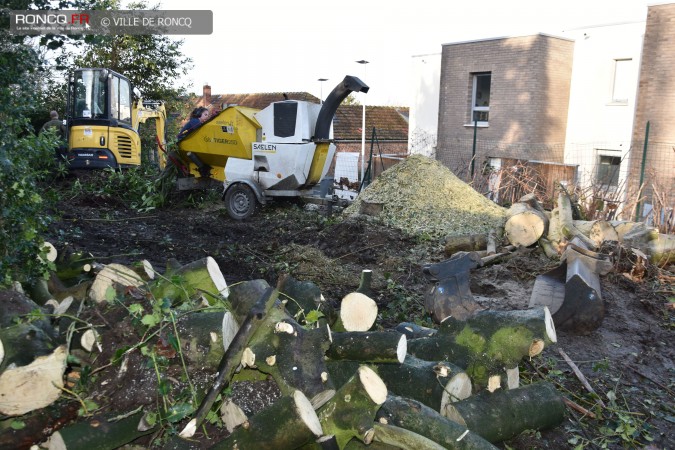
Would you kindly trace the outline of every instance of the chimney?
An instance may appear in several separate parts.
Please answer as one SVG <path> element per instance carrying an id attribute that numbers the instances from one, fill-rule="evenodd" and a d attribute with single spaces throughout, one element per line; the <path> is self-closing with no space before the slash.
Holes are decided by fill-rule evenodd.
<path id="1" fill-rule="evenodd" d="M 211 87 L 207 82 L 203 87 L 203 106 L 207 106 L 211 104 Z"/>

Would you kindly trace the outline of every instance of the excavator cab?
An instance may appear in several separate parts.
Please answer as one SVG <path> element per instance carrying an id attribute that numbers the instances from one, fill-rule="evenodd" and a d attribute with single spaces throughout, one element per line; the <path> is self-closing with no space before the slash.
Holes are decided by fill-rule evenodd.
<path id="1" fill-rule="evenodd" d="M 141 143 L 137 127 L 148 118 L 156 118 L 159 146 L 165 142 L 164 131 L 166 117 L 163 102 L 143 102 L 138 91 L 133 88 L 129 79 L 113 70 L 101 68 L 84 68 L 74 70 L 69 77 L 68 90 L 68 101 L 66 117 L 68 149 L 66 159 L 71 169 L 85 169 L 118 168 L 141 165 Z"/>

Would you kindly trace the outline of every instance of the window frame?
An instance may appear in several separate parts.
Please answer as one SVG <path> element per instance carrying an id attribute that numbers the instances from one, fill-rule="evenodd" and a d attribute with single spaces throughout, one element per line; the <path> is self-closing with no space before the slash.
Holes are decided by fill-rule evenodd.
<path id="1" fill-rule="evenodd" d="M 625 98 L 617 98 L 617 87 L 623 87 L 628 90 L 630 89 L 630 83 L 628 83 L 630 75 L 630 65 L 634 59 L 631 58 L 615 58 L 613 61 L 613 65 L 612 82 L 610 94 L 610 104 L 615 105 L 628 105 L 630 98 L 629 92 L 624 93 Z M 617 82 L 617 75 L 622 76 L 623 80 L 621 80 L 625 86 L 621 86 Z"/>
<path id="2" fill-rule="evenodd" d="M 490 99 L 488 97 L 488 106 L 477 106 L 477 100 L 479 77 L 483 77 L 487 76 L 490 78 L 489 85 L 491 89 L 491 82 L 492 72 L 477 72 L 472 74 L 472 90 L 471 101 L 470 124 L 472 126 L 489 126 Z M 487 113 L 487 120 L 475 120 L 476 113 Z"/>
<path id="3" fill-rule="evenodd" d="M 606 188 L 610 188 L 614 189 L 618 188 L 620 180 L 622 158 L 620 153 L 613 151 L 598 151 L 596 155 L 595 182 L 600 185 Z M 618 161 L 618 164 L 612 164 L 611 162 L 607 164 L 602 163 L 603 159 L 610 159 L 613 161 Z M 600 169 L 606 167 L 603 171 Z"/>

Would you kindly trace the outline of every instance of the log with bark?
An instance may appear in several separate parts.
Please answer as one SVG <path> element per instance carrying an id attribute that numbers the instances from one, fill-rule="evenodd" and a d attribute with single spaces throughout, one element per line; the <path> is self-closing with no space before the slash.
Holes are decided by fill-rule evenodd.
<path id="1" fill-rule="evenodd" d="M 565 192 L 561 191 L 558 196 L 558 217 L 560 229 L 560 234 L 568 240 L 570 240 L 576 237 L 582 241 L 586 247 L 594 251 L 597 247 L 596 243 L 591 239 L 582 233 L 574 224 L 571 199 Z"/>
<path id="2" fill-rule="evenodd" d="M 501 377 L 505 368 L 513 368 L 525 357 L 532 357 L 542 352 L 545 345 L 557 342 L 554 324 L 550 313 L 546 307 L 528 310 L 510 311 L 479 311 L 465 321 L 458 320 L 451 317 L 442 323 L 437 334 L 427 338 L 411 339 L 408 343 L 409 354 L 428 361 L 439 361 L 444 360 L 465 368 L 473 383 L 475 391 L 490 386 L 489 382 L 501 384 Z"/>
<path id="3" fill-rule="evenodd" d="M 538 242 L 541 237 L 546 235 L 548 231 L 549 220 L 541 206 L 533 194 L 525 196 L 511 206 L 506 213 L 507 219 L 504 226 L 504 231 L 509 242 L 517 247 L 528 247 Z"/>
<path id="4" fill-rule="evenodd" d="M 247 348 L 248 358 L 247 365 L 272 376 L 282 392 L 287 394 L 296 389 L 300 390 L 312 400 L 317 396 L 321 396 L 333 393 L 335 388 L 328 376 L 324 358 L 324 354 L 330 343 L 330 331 L 328 325 L 308 330 L 304 328 L 287 315 L 283 309 L 276 305 L 271 311 L 266 322 L 249 342 Z"/>
<path id="5" fill-rule="evenodd" d="M 540 430 L 554 427 L 560 424 L 565 418 L 565 405 L 561 396 L 550 383 L 541 382 L 514 389 L 492 393 L 484 392 L 461 401 L 447 405 L 443 415 L 478 434 L 487 440 L 494 443 L 509 439 L 526 430 Z"/>
<path id="6" fill-rule="evenodd" d="M 443 416 L 437 411 L 418 401 L 403 397 L 390 394 L 376 416 L 381 422 L 407 429 L 425 437 L 441 445 L 446 449 L 461 450 L 496 450 L 496 447 L 474 432 Z"/>
<path id="7" fill-rule="evenodd" d="M 650 263 L 658 265 L 665 265 L 675 261 L 675 235 L 668 235 L 658 232 L 656 228 L 649 227 L 644 224 L 640 224 L 631 228 L 627 233 L 623 235 L 623 245 L 629 248 L 636 248 L 649 256 Z"/>
<path id="8" fill-rule="evenodd" d="M 439 330 L 435 329 L 422 326 L 409 322 L 402 322 L 395 327 L 395 330 L 403 334 L 405 334 L 408 339 L 414 339 L 424 337 L 429 337 L 435 335 Z"/>
<path id="9" fill-rule="evenodd" d="M 231 344 L 225 352 L 218 367 L 216 378 L 199 407 L 194 416 L 180 433 L 180 437 L 191 437 L 207 415 L 220 392 L 228 385 L 233 374 L 239 365 L 249 340 L 255 333 L 278 298 L 278 292 L 269 287 L 252 307 Z"/>
<path id="10" fill-rule="evenodd" d="M 89 298 L 96 303 L 101 303 L 107 300 L 109 295 L 109 289 L 113 289 L 113 295 L 118 289 L 122 290 L 129 286 L 138 288 L 144 284 L 142 278 L 132 269 L 120 264 L 114 263 L 106 265 L 101 271 L 100 269 L 89 290 Z"/>
<path id="11" fill-rule="evenodd" d="M 278 280 L 277 287 L 280 293 L 280 298 L 285 304 L 287 312 L 297 321 L 303 325 L 305 322 L 305 317 L 311 310 L 316 310 L 322 313 L 328 323 L 333 323 L 336 318 L 336 314 L 328 301 L 323 296 L 319 287 L 311 281 L 300 281 L 288 275 L 284 275 Z"/>
<path id="12" fill-rule="evenodd" d="M 356 438 L 368 444 L 376 413 L 387 398 L 387 387 L 377 373 L 367 366 L 360 366 L 355 373 L 347 382 L 343 384 L 333 397 L 319 409 L 318 414 L 325 435 L 333 435 L 339 448 L 343 448 L 350 439 Z"/>
<path id="13" fill-rule="evenodd" d="M 372 441 L 379 442 L 391 445 L 402 450 L 416 450 L 420 449 L 435 450 L 443 450 L 445 447 L 421 435 L 407 429 L 385 424 L 375 423 L 372 430 L 372 434 L 370 438 Z"/>
<path id="14" fill-rule="evenodd" d="M 402 364 L 389 363 L 375 364 L 370 365 L 377 372 L 392 393 L 419 401 L 437 411 L 441 411 L 445 404 L 469 397 L 472 392 L 472 383 L 465 371 L 459 367 L 447 362 L 439 362 L 425 361 L 414 357 L 408 356 Z M 334 361 L 327 361 L 328 370 L 334 382 L 338 386 L 346 382 L 357 366 L 358 362 Z"/>
<path id="15" fill-rule="evenodd" d="M 467 252 L 478 251 L 487 249 L 488 243 L 488 234 L 476 234 L 474 235 L 462 235 L 450 236 L 446 238 L 444 246 L 444 253 L 447 258 L 458 252 Z"/>
<path id="16" fill-rule="evenodd" d="M 345 332 L 332 334 L 332 342 L 326 353 L 327 358 L 335 360 L 346 360 L 379 363 L 402 363 L 406 357 L 407 351 L 407 340 L 406 336 L 397 332 Z"/>
<path id="17" fill-rule="evenodd" d="M 609 221 L 603 220 L 594 220 L 590 221 L 574 220 L 573 225 L 584 235 L 593 241 L 597 248 L 601 246 L 604 241 L 619 241 L 619 237 L 616 230 Z"/>
<path id="18" fill-rule="evenodd" d="M 141 437 L 155 432 L 154 427 L 139 432 L 138 425 L 144 413 L 140 412 L 126 417 L 119 418 L 113 417 L 95 417 L 73 424 L 53 433 L 47 444 L 48 450 L 81 450 L 104 449 L 113 449 L 121 447 Z"/>
<path id="19" fill-rule="evenodd" d="M 155 283 L 150 285 L 150 290 L 156 300 L 167 298 L 175 304 L 182 303 L 197 297 L 205 299 L 209 305 L 228 297 L 228 287 L 223 275 L 216 261 L 209 256 L 177 268 L 157 279 Z"/>
<path id="20" fill-rule="evenodd" d="M 228 338 L 225 334 L 223 325 L 227 320 L 226 316 L 230 313 L 220 312 L 201 312 L 183 316 L 177 320 L 177 328 L 180 339 L 182 353 L 192 365 L 213 368 L 217 367 L 226 349 L 224 340 Z M 234 336 L 229 338 L 228 345 L 232 340 Z M 235 331 L 235 336 L 238 329 L 238 324 Z M 228 326 L 228 330 L 233 329 Z"/>
<path id="21" fill-rule="evenodd" d="M 274 404 L 248 419 L 247 426 L 238 427 L 230 436 L 210 448 L 213 450 L 227 449 L 252 450 L 266 450 L 293 449 L 315 440 L 324 434 L 321 423 L 309 400 L 301 391 L 295 391 L 289 396 L 285 396 L 277 400 Z"/>

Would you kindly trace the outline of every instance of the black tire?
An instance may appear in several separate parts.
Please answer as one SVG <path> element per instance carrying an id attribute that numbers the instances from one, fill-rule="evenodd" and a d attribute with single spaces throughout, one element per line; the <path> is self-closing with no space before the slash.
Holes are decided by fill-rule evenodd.
<path id="1" fill-rule="evenodd" d="M 228 214 L 230 217 L 236 220 L 245 220 L 253 215 L 257 207 L 257 201 L 254 193 L 248 185 L 242 183 L 238 183 L 230 187 L 225 194 L 225 201 Z"/>

